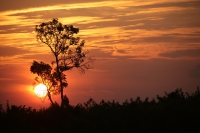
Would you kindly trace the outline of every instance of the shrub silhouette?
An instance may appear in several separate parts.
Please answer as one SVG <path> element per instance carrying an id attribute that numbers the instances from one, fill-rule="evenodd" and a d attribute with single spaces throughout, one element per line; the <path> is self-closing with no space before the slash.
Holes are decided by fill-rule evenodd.
<path id="1" fill-rule="evenodd" d="M 19 106 L 11 105 L 7 104 L 7 108 L 5 111 L 0 105 L 0 116 L 1 120 L 0 125 L 2 131 L 8 132 L 19 132 L 42 133 L 46 132 L 50 133 L 57 132 L 70 132 L 76 133 L 85 132 L 89 133 L 120 132 L 160 132 L 164 133 L 179 132 L 191 132 L 195 133 L 199 132 L 200 116 L 200 93 L 199 88 L 195 92 L 190 95 L 182 91 L 182 89 L 177 89 L 173 92 L 167 93 L 163 96 L 157 96 L 156 100 L 154 99 L 150 100 L 147 98 L 142 100 L 138 97 L 134 100 L 132 99 L 126 100 L 121 104 L 115 101 L 105 101 L 103 100 L 97 103 L 92 99 L 90 99 L 86 102 L 82 104 L 78 104 L 75 106 L 69 105 L 67 98 L 66 99 L 65 106 L 61 107 L 56 103 L 48 108 L 42 108 L 38 110 L 33 109 L 29 107 L 23 106 Z"/>

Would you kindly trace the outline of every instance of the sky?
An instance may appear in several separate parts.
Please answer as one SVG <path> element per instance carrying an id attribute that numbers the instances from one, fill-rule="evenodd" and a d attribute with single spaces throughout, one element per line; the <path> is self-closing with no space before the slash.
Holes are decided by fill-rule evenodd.
<path id="1" fill-rule="evenodd" d="M 48 107 L 50 103 L 47 99 L 44 101 L 36 96 L 33 91 L 33 85 L 35 75 L 30 72 L 30 67 L 32 64 L 33 60 L 42 61 L 49 64 L 54 58 L 49 49 L 45 44 L 39 43 L 36 39 L 35 26 L 56 18 L 63 24 L 72 25 L 80 29 L 78 36 L 86 42 L 85 47 L 96 59 L 93 65 L 93 69 L 89 70 L 83 75 L 76 69 L 67 72 L 67 79 L 69 86 L 63 91 L 68 97 L 71 105 L 86 102 L 89 98 L 93 98 L 96 102 L 112 100 L 122 103 L 127 99 L 141 97 L 142 100 L 147 97 L 156 99 L 156 95 L 163 96 L 165 92 L 170 92 L 181 87 L 183 91 L 190 93 L 195 92 L 200 83 L 200 0 L 194 0 L 122 0 L 75 0 L 71 1 L 61 0 L 36 0 L 32 1 L 22 0 L 15 0 L 14 4 L 12 0 L 1 0 L 0 5 L 0 100 L 0 104 L 5 105 L 8 99 L 10 104 L 29 106 L 35 108 Z M 59 97 L 54 95 L 53 100 L 59 102 Z"/>

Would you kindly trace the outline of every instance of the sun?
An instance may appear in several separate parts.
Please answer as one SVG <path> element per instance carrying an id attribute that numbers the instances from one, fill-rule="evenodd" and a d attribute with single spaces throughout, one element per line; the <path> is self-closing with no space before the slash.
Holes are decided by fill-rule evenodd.
<path id="1" fill-rule="evenodd" d="M 47 87 L 43 84 L 38 84 L 34 89 L 34 93 L 39 97 L 45 97 L 47 94 Z"/>

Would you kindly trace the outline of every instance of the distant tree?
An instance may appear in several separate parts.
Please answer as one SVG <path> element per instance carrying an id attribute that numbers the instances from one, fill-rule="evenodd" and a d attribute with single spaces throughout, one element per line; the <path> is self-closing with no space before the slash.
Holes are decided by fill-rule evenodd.
<path id="1" fill-rule="evenodd" d="M 76 37 L 73 35 L 78 34 L 79 31 L 80 30 L 72 25 L 64 25 L 57 20 L 59 19 L 52 19 L 52 21 L 46 22 L 41 23 L 40 25 L 36 25 L 35 30 L 37 34 L 36 37 L 38 42 L 46 44 L 50 49 L 55 59 L 56 60 L 52 61 L 51 65 L 41 62 L 33 61 L 33 63 L 30 69 L 31 72 L 38 75 L 35 79 L 36 83 L 42 83 L 46 85 L 48 89 L 47 95 L 52 104 L 53 104 L 53 102 L 51 96 L 54 95 L 60 94 L 61 102 L 61 106 L 63 106 L 67 98 L 63 93 L 64 87 L 65 89 L 68 85 L 66 78 L 65 71 L 70 70 L 73 68 L 78 68 L 81 73 L 85 73 L 85 71 L 91 68 L 90 64 L 95 60 L 93 57 L 87 56 L 88 55 L 88 51 L 83 49 L 85 42 L 85 41 L 80 39 L 80 37 Z"/>

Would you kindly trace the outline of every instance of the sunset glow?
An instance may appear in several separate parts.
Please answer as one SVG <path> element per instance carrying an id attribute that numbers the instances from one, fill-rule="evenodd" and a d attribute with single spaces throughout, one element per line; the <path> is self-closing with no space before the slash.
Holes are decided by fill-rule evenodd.
<path id="1" fill-rule="evenodd" d="M 26 91 L 27 88 L 19 86 L 30 86 L 34 80 L 35 75 L 30 72 L 30 67 L 33 60 L 40 61 L 51 64 L 51 62 L 55 60 L 48 46 L 42 43 L 37 42 L 36 38 L 35 27 L 43 22 L 47 22 L 57 17 L 62 24 L 73 25 L 79 28 L 79 33 L 75 35 L 86 41 L 85 46 L 90 55 L 96 58 L 93 68 L 82 75 L 75 69 L 66 72 L 68 85 L 64 92 L 69 99 L 72 105 L 84 102 L 91 98 L 97 101 L 103 100 L 115 100 L 120 102 L 130 98 L 135 99 L 138 95 L 142 98 L 148 97 L 152 98 L 159 94 L 175 90 L 177 88 L 183 88 L 183 92 L 194 92 L 196 88 L 200 83 L 200 8 L 200 0 L 148 0 L 144 1 L 136 0 L 82 0 L 66 1 L 60 0 L 28 1 L 18 2 L 11 4 L 13 0 L 1 0 L 0 9 L 0 104 L 5 105 L 7 100 L 14 104 L 24 104 L 18 101 L 24 101 L 24 97 L 28 96 L 31 91 Z M 26 102 L 34 106 L 42 101 L 29 98 L 32 100 Z M 44 86 L 40 85 L 42 93 L 35 91 L 40 96 L 44 97 L 46 93 Z M 41 103 L 42 106 L 48 106 L 48 99 L 45 103 Z M 53 101 L 58 101 L 57 97 L 52 97 Z M 21 95 L 16 95 L 20 91 Z"/>
<path id="2" fill-rule="evenodd" d="M 39 97 L 45 97 L 47 94 L 47 88 L 44 84 L 41 84 L 37 85 L 34 89 L 34 93 Z"/>

